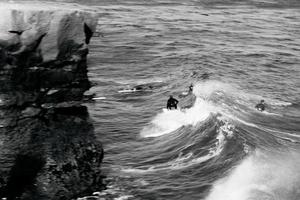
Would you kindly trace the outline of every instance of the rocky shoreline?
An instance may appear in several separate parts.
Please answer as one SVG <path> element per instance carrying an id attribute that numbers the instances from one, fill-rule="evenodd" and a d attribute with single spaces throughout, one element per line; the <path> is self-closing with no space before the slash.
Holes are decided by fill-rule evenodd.
<path id="1" fill-rule="evenodd" d="M 83 9 L 78 6 L 63 6 L 46 3 L 39 5 L 28 3 L 0 3 L 1 18 L 0 23 L 0 197 L 8 199 L 28 199 L 32 200 L 55 199 L 60 200 L 77 198 L 105 188 L 100 168 L 103 157 L 103 151 L 101 143 L 96 139 L 87 108 L 82 104 L 84 97 L 84 92 L 90 88 L 90 83 L 87 76 L 87 64 L 88 44 L 97 24 L 97 15 L 91 11 Z"/>

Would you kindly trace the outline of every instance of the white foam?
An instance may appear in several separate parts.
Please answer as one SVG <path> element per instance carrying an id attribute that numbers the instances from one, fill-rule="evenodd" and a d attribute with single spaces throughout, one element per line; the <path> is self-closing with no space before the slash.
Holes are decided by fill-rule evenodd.
<path id="1" fill-rule="evenodd" d="M 166 80 L 166 78 L 159 77 L 157 78 L 140 79 L 127 79 L 117 78 L 113 80 L 114 82 L 119 84 L 126 85 L 145 85 L 149 84 L 164 83 Z M 103 81 L 103 80 L 108 82 L 113 81 L 110 79 L 105 79 L 101 78 L 101 81 Z"/>
<path id="2" fill-rule="evenodd" d="M 107 98 L 105 97 L 95 97 L 91 99 L 95 100 L 105 100 Z"/>
<path id="3" fill-rule="evenodd" d="M 146 127 L 142 130 L 140 135 L 143 137 L 156 137 L 170 133 L 180 128 L 180 127 L 189 125 L 194 126 L 198 123 L 203 121 L 208 118 L 211 113 L 215 113 L 219 112 L 221 113 L 225 113 L 224 104 L 217 105 L 218 103 L 212 101 L 212 96 L 217 95 L 219 96 L 225 94 L 232 94 L 236 93 L 236 88 L 228 84 L 217 81 L 210 80 L 205 82 L 196 83 L 193 90 L 193 94 L 196 96 L 196 100 L 194 104 L 191 108 L 183 110 L 173 110 L 160 113 L 151 121 L 150 125 Z"/>
<path id="4" fill-rule="evenodd" d="M 218 131 L 220 131 L 218 132 L 223 134 L 221 135 L 227 136 L 225 137 L 229 138 L 233 137 L 234 133 L 235 126 L 231 124 L 227 121 L 226 120 L 222 120 L 224 123 L 225 124 L 221 126 Z M 218 118 L 219 120 L 221 119 L 219 118 Z M 220 137 L 219 135 L 218 137 Z"/>
<path id="5" fill-rule="evenodd" d="M 135 89 L 137 88 L 135 88 L 131 89 L 119 90 L 118 93 L 131 93 L 139 91 Z"/>
<path id="6" fill-rule="evenodd" d="M 279 114 L 266 111 L 262 111 L 261 113 L 267 115 L 280 116 L 284 116 L 280 114 Z"/>
<path id="7" fill-rule="evenodd" d="M 266 154 L 258 151 L 244 160 L 236 169 L 234 169 L 230 175 L 216 182 L 206 200 L 255 200 L 260 199 L 271 200 L 275 199 L 282 200 L 291 200 L 300 199 L 300 193 L 299 189 L 300 181 L 300 174 L 299 170 L 300 166 L 300 153 L 284 153 L 280 155 L 274 153 L 270 154 L 271 153 Z"/>
<path id="8" fill-rule="evenodd" d="M 292 105 L 292 103 L 278 100 L 273 99 L 269 99 L 268 102 L 268 104 L 276 106 L 288 106 Z"/>
<path id="9" fill-rule="evenodd" d="M 114 200 L 127 200 L 132 198 L 135 196 L 129 195 L 126 195 L 122 196 L 114 198 Z"/>
<path id="10" fill-rule="evenodd" d="M 140 135 L 143 137 L 156 137 L 170 133 L 178 129 L 183 126 L 191 125 L 194 126 L 198 123 L 208 118 L 211 112 L 215 110 L 214 106 L 208 102 L 205 101 L 200 98 L 197 98 L 195 103 L 194 106 L 189 109 L 181 110 L 176 110 L 164 111 L 160 113 L 151 121 L 150 125 L 146 126 L 141 132 Z"/>

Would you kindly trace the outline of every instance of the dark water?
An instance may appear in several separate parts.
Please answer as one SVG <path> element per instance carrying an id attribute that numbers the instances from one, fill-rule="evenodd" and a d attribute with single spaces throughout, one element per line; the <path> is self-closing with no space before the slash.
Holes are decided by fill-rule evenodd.
<path id="1" fill-rule="evenodd" d="M 94 37 L 91 43 L 89 56 L 90 78 L 97 85 L 90 90 L 99 97 L 103 97 L 88 105 L 97 133 L 105 148 L 104 171 L 110 179 L 109 188 L 103 196 L 108 199 L 173 200 L 300 200 L 300 132 L 300 12 L 294 1 L 277 2 L 271 1 L 231 2 L 209 3 L 205 1 L 157 3 L 153 4 L 145 1 L 111 2 L 92 2 L 93 7 L 100 13 L 98 30 L 104 37 Z M 181 109 L 167 112 L 163 110 L 170 93 L 179 100 Z M 259 112 L 254 109 L 255 104 L 262 99 L 266 100 L 267 108 L 265 112 Z M 195 84 L 193 93 L 185 97 L 181 93 L 186 92 L 191 83 Z M 137 85 L 143 85 L 143 91 L 129 92 L 125 91 Z"/>

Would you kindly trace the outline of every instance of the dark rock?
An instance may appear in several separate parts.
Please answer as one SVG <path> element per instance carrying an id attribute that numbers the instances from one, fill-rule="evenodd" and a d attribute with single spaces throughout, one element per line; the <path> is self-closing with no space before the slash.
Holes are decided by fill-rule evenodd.
<path id="1" fill-rule="evenodd" d="M 93 35 L 93 32 L 90 28 L 85 22 L 84 25 L 84 31 L 86 38 L 85 40 L 86 44 L 89 44 L 90 40 Z"/>
<path id="2" fill-rule="evenodd" d="M 23 110 L 21 114 L 22 114 L 23 117 L 33 117 L 39 115 L 41 113 L 41 109 L 40 108 L 30 107 L 26 107 L 25 110 Z"/>
<path id="3" fill-rule="evenodd" d="M 85 98 L 84 93 L 92 86 L 88 80 L 86 58 L 89 49 L 86 44 L 90 42 L 97 20 L 92 13 L 78 12 L 78 7 L 64 11 L 50 5 L 42 6 L 43 10 L 27 9 L 26 6 L 32 8 L 30 3 L 21 6 L 17 4 L 15 9 L 4 9 L 1 5 L 0 10 L 6 19 L 0 22 L 0 133 L 0 198 L 28 200 L 69 200 L 80 196 L 89 195 L 94 191 L 104 190 L 105 186 L 101 172 L 101 163 L 104 155 L 101 143 L 96 139 L 87 108 L 81 104 Z"/>

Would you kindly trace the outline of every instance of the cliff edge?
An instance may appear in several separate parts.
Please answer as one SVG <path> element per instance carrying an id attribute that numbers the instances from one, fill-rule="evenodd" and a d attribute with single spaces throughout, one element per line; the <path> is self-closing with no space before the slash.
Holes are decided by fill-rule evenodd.
<path id="1" fill-rule="evenodd" d="M 30 200 L 57 199 L 72 199 L 103 188 L 100 168 L 103 156 L 102 146 L 95 138 L 93 126 L 90 121 L 87 108 L 81 104 L 84 92 L 90 88 L 90 83 L 87 76 L 87 64 L 88 44 L 94 32 L 98 20 L 96 14 L 90 10 L 76 5 L 41 3 L 0 3 L 0 138 L 0 197 L 8 199 L 26 199 Z"/>

